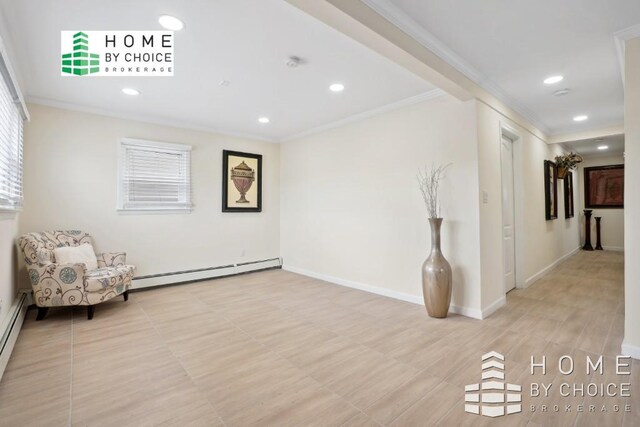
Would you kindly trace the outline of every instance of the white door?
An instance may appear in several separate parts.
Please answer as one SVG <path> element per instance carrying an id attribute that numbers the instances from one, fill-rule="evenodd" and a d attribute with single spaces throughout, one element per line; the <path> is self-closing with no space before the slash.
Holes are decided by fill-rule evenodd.
<path id="1" fill-rule="evenodd" d="M 505 293 L 515 288 L 515 244 L 514 191 L 514 176 L 513 153 L 513 142 L 509 139 L 503 136 L 501 144 L 502 184 L 503 240 L 504 274 Z"/>

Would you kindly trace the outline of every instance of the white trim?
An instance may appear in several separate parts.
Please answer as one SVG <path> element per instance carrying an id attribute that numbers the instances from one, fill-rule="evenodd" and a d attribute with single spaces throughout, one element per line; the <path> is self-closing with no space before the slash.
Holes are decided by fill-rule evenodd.
<path id="1" fill-rule="evenodd" d="M 566 254 L 561 257 L 546 267 L 541 270 L 530 277 L 523 283 L 520 284 L 519 288 L 526 288 L 544 276 L 556 267 L 561 263 L 575 254 L 581 250 L 581 246 L 578 246 L 577 248 Z"/>
<path id="2" fill-rule="evenodd" d="M 346 118 L 322 125 L 282 139 L 281 142 L 285 142 L 309 136 L 346 125 L 352 123 L 357 122 L 385 113 L 393 111 L 446 95 L 444 91 L 436 88 L 427 92 L 406 98 L 399 101 L 350 116 Z"/>
<path id="3" fill-rule="evenodd" d="M 634 345 L 628 344 L 623 341 L 622 345 L 621 346 L 621 354 L 623 355 L 632 357 L 634 359 L 640 360 L 640 347 Z"/>
<path id="4" fill-rule="evenodd" d="M 82 106 L 77 104 L 69 103 L 37 97 L 27 96 L 26 100 L 29 103 L 73 111 L 138 122 L 164 126 L 210 133 L 242 139 L 249 139 L 274 143 L 279 141 L 274 139 L 252 134 L 241 133 L 205 126 L 198 125 L 175 120 L 166 119 L 162 119 L 147 115 L 122 113 L 95 107 Z"/>
<path id="5" fill-rule="evenodd" d="M 616 47 L 616 51 L 618 58 L 623 86 L 625 81 L 625 42 L 634 38 L 640 37 L 640 24 L 638 24 L 619 31 L 618 31 L 613 34 Z"/>
<path id="6" fill-rule="evenodd" d="M 576 141 L 587 140 L 616 135 L 624 135 L 625 131 L 623 123 L 618 125 L 605 128 L 593 129 L 593 130 L 570 133 L 552 135 L 547 142 L 547 144 L 559 144 Z"/>
<path id="7" fill-rule="evenodd" d="M 266 261 L 262 261 L 248 264 L 231 264 L 228 266 L 214 269 L 159 276 L 146 278 L 133 278 L 131 289 L 141 289 L 160 286 L 187 282 L 211 279 L 219 277 L 227 276 L 273 268 L 281 266 L 281 261 L 279 258 Z"/>
<path id="8" fill-rule="evenodd" d="M 514 110 L 537 128 L 546 134 L 550 133 L 549 128 L 533 113 L 510 96 L 498 85 L 458 55 L 421 25 L 389 0 L 361 0 L 367 5 L 394 25 L 403 31 L 468 78 Z"/>
<path id="9" fill-rule="evenodd" d="M 603 246 L 604 250 L 609 251 L 625 252 L 624 251 L 624 247 L 610 246 Z"/>
<path id="10" fill-rule="evenodd" d="M 506 295 L 503 295 L 484 309 L 482 311 L 482 315 L 481 319 L 485 319 L 490 316 L 494 313 L 501 308 L 506 305 L 507 302 Z"/>
<path id="11" fill-rule="evenodd" d="M 122 146 L 123 145 L 127 145 L 137 147 L 148 147 L 156 151 L 156 149 L 162 149 L 168 151 L 176 151 L 180 152 L 193 150 L 191 145 L 172 143 L 131 138 L 121 138 L 120 142 Z"/>
<path id="12" fill-rule="evenodd" d="M 309 270 L 288 265 L 282 265 L 283 270 L 313 278 L 339 285 L 399 300 L 421 305 L 425 302 L 421 296 L 395 291 L 388 289 L 337 277 L 315 272 Z M 451 304 L 449 312 L 478 319 L 482 319 L 482 313 L 480 310 L 466 307 L 458 306 Z"/>
<path id="13" fill-rule="evenodd" d="M 2 377 L 16 342 L 26 315 L 27 309 L 31 302 L 31 291 L 23 290 L 19 290 L 17 296 L 0 325 L 0 338 L 5 337 L 5 334 L 9 333 L 4 348 L 1 347 L 3 341 L 0 339 L 0 348 L 2 351 L 0 354 L 0 381 Z"/>
<path id="14" fill-rule="evenodd" d="M 523 261 L 520 257 L 524 252 L 522 239 L 518 237 L 525 235 L 522 225 L 518 220 L 523 218 L 522 212 L 523 198 L 523 194 L 517 189 L 522 187 L 522 178 L 520 170 L 517 166 L 521 156 L 520 147 L 521 136 L 517 129 L 504 121 L 505 120 L 499 120 L 499 142 L 501 157 L 500 161 L 501 185 L 501 215 L 504 210 L 502 206 L 502 200 L 504 200 L 502 193 L 502 187 L 503 183 L 502 178 L 502 168 L 503 164 L 502 159 L 502 142 L 503 138 L 510 140 L 512 144 L 513 187 L 513 221 L 514 257 L 514 279 L 516 288 L 518 281 L 518 274 L 522 266 L 519 268 L 519 261 Z M 501 231 L 503 234 L 504 222 L 503 217 Z M 503 289 L 507 292 L 506 287 L 503 282 Z M 503 260 L 505 255 L 503 245 Z M 505 237 L 501 234 L 501 241 Z"/>

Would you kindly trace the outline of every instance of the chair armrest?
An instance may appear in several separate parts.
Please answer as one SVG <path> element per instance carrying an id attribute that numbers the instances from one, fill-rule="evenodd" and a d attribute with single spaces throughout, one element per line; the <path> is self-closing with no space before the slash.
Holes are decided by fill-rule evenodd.
<path id="1" fill-rule="evenodd" d="M 84 285 L 85 281 L 86 267 L 84 263 L 66 264 L 46 263 L 48 264 L 36 264 L 28 266 L 28 271 L 34 294 L 34 300 L 38 306 L 43 307 L 81 304 L 84 298 Z"/>
<path id="2" fill-rule="evenodd" d="M 118 252 L 110 253 L 106 252 L 102 253 L 96 255 L 97 260 L 99 268 L 110 267 L 115 267 L 126 264 L 126 252 Z"/>

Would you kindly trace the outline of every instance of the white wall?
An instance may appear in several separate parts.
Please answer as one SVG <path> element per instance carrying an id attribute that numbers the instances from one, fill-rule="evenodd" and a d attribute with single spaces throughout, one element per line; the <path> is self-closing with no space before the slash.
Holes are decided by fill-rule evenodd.
<path id="1" fill-rule="evenodd" d="M 601 226 L 602 245 L 608 250 L 624 250 L 624 209 L 593 209 L 592 219 L 591 236 L 592 245 L 595 247 L 596 241 L 596 225 L 594 217 L 598 216 L 602 217 Z M 585 224 L 583 211 L 585 207 L 584 178 L 584 168 L 589 167 L 624 164 L 624 156 L 616 156 L 598 157 L 586 158 L 577 171 L 578 180 L 577 185 L 574 189 L 579 197 L 580 203 L 576 205 L 576 213 L 580 218 L 580 233 L 582 245 L 584 244 L 585 234 Z"/>
<path id="2" fill-rule="evenodd" d="M 625 182 L 629 184 L 625 186 L 625 207 L 624 212 L 625 228 L 625 335 L 622 350 L 624 354 L 633 355 L 634 358 L 640 359 L 640 311 L 638 307 L 640 300 L 640 264 L 637 257 L 640 252 L 640 195 L 636 184 L 640 181 L 640 119 L 640 72 L 640 37 L 626 42 L 625 82 Z"/>
<path id="3" fill-rule="evenodd" d="M 274 144 L 82 113 L 30 104 L 32 121 L 25 126 L 25 202 L 20 224 L 20 232 L 54 229 L 81 229 L 91 233 L 95 239 L 97 251 L 126 250 L 129 263 L 137 265 L 139 275 L 151 274 L 222 265 L 226 263 L 257 260 L 279 256 L 279 146 Z M 121 214 L 116 211 L 117 165 L 118 140 L 125 137 L 192 145 L 192 183 L 194 210 L 189 214 Z M 263 154 L 263 213 L 221 213 L 222 152 L 223 148 Z"/>
<path id="4" fill-rule="evenodd" d="M 485 191 L 489 194 L 488 203 L 480 203 L 481 254 L 482 276 L 482 307 L 486 311 L 504 296 L 502 244 L 502 211 L 501 188 L 501 126 L 505 125 L 513 129 L 519 137 L 514 144 L 514 163 L 516 203 L 516 280 L 519 287 L 528 286 L 550 267 L 577 248 L 579 244 L 578 218 L 564 219 L 564 189 L 561 181 L 558 182 L 558 219 L 549 221 L 545 220 L 544 187 L 544 160 L 551 160 L 562 151 L 560 146 L 549 145 L 506 118 L 479 100 L 477 104 L 479 171 L 480 192 Z M 578 200 L 574 189 L 574 204 Z"/>
<path id="5" fill-rule="evenodd" d="M 416 181 L 417 168 L 443 163 L 453 163 L 442 185 L 443 218 L 442 243 L 444 254 L 453 267 L 454 277 L 453 305 L 468 315 L 480 316 L 480 282 L 478 208 L 478 183 L 475 114 L 474 102 L 462 103 L 447 95 L 438 98 L 283 144 L 281 150 L 281 251 L 286 268 L 335 280 L 374 287 L 388 294 L 418 302 L 422 300 L 421 267 L 430 250 L 430 235 L 425 208 Z"/>

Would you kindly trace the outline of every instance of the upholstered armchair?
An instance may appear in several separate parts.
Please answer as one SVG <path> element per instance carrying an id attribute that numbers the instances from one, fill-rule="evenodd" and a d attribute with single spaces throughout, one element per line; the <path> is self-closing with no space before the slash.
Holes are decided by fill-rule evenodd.
<path id="1" fill-rule="evenodd" d="M 88 270 L 86 263 L 77 263 L 61 264 L 56 262 L 54 250 L 61 247 L 88 244 L 94 245 L 89 234 L 76 230 L 69 231 L 48 231 L 24 234 L 17 242 L 24 256 L 38 311 L 37 320 L 42 320 L 46 315 L 50 307 L 65 306 L 87 306 L 88 319 L 92 320 L 96 305 L 120 295 L 127 301 L 129 289 L 136 270 L 135 266 L 126 265 L 126 252 L 96 254 L 98 269 Z"/>

